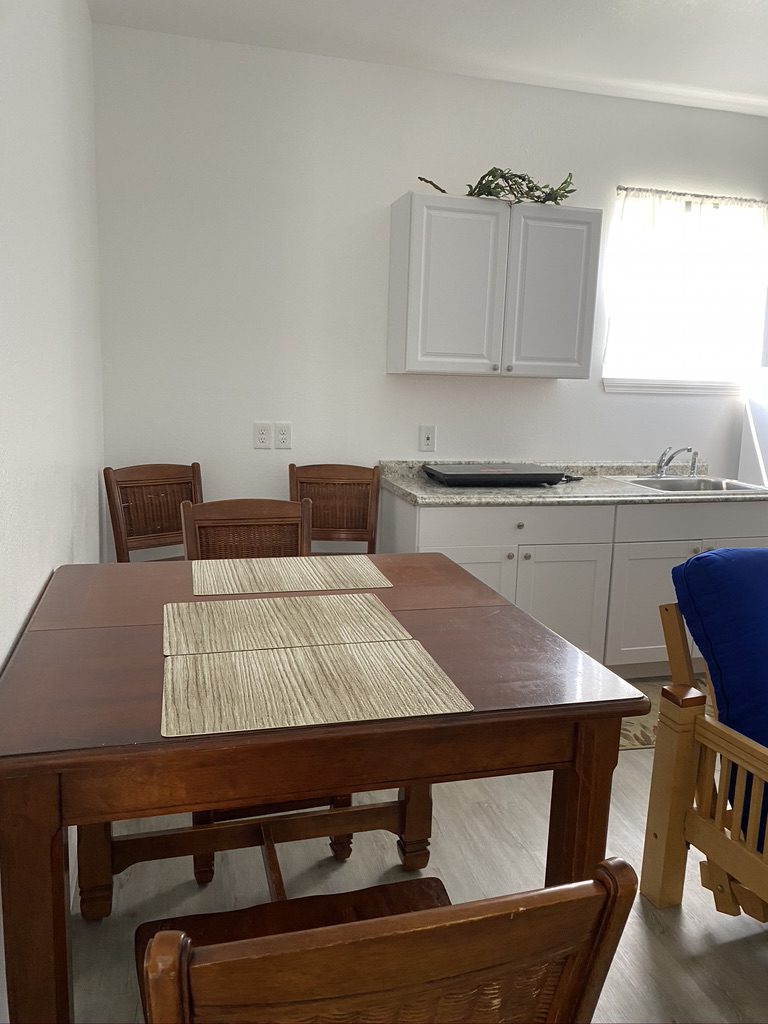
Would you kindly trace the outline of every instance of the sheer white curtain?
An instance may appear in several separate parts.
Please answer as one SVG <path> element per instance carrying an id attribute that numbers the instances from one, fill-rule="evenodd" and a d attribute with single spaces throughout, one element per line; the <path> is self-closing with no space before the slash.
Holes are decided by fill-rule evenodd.
<path id="1" fill-rule="evenodd" d="M 699 381 L 738 381 L 761 364 L 768 275 L 768 219 L 764 202 L 677 194 L 641 189 L 620 190 L 606 254 L 606 278 L 609 324 L 603 377 Z"/>

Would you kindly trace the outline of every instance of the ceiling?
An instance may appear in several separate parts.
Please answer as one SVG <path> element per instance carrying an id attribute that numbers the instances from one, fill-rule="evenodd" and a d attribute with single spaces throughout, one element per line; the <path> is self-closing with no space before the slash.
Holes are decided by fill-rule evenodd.
<path id="1" fill-rule="evenodd" d="M 768 3 L 761 0 L 438 0 L 89 0 L 94 22 L 360 60 L 627 97 L 658 100 L 768 116 Z"/>

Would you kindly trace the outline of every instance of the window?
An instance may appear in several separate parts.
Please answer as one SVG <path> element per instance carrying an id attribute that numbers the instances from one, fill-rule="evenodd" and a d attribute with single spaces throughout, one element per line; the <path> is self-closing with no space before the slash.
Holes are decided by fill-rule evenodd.
<path id="1" fill-rule="evenodd" d="M 668 390 L 707 390 L 707 382 L 738 382 L 762 364 L 768 272 L 768 221 L 765 202 L 663 192 L 655 190 L 620 187 L 606 255 L 606 282 L 609 324 L 604 369 L 605 389 L 635 390 L 639 389 L 660 390 L 664 381 Z M 674 382 L 701 382 L 701 388 L 675 388 Z"/>

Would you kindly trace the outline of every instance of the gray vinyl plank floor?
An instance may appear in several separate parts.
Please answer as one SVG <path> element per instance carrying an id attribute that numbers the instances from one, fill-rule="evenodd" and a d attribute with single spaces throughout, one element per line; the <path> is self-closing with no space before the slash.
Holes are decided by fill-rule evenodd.
<path id="1" fill-rule="evenodd" d="M 594 1018 L 598 1022 L 763 1022 L 768 1020 L 768 927 L 745 917 L 731 918 L 714 911 L 711 894 L 698 885 L 698 854 L 691 852 L 683 906 L 660 911 L 638 896 Z M 117 879 L 113 916 L 99 924 L 88 923 L 73 914 L 71 927 L 77 1022 L 141 1021 L 133 964 L 132 934 L 140 921 L 174 914 L 233 908 L 268 899 L 259 851 L 247 850 L 217 855 L 216 879 L 202 890 L 193 881 L 190 858 L 136 865 Z M 542 883 L 551 775 L 544 773 L 444 785 L 435 788 L 435 815 L 431 861 L 426 873 L 441 876 L 454 902 L 534 888 Z M 356 836 L 351 860 L 341 865 L 331 859 L 324 839 L 280 846 L 280 856 L 289 896 L 357 888 L 403 877 L 397 861 L 394 838 L 383 832 Z M 639 870 L 653 750 L 622 751 L 616 771 L 608 853 L 624 857 Z"/>

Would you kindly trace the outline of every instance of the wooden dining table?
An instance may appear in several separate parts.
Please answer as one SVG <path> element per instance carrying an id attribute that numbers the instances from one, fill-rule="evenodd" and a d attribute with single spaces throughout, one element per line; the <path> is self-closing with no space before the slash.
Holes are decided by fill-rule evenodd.
<path id="1" fill-rule="evenodd" d="M 193 595 L 191 562 L 157 562 L 62 566 L 52 575 L 0 679 L 0 869 L 10 1021 L 67 1021 L 73 1018 L 67 923 L 70 912 L 67 827 L 215 809 L 294 801 L 330 793 L 355 793 L 397 789 L 418 793 L 435 783 L 545 770 L 553 771 L 546 864 L 542 881 L 553 885 L 589 877 L 605 853 L 612 775 L 617 760 L 622 717 L 646 714 L 650 703 L 643 694 L 440 554 L 368 555 L 394 586 L 372 591 L 435 660 L 475 708 L 463 713 L 172 738 L 160 735 L 163 682 L 163 608 L 168 603 L 222 599 Z M 396 835 L 401 855 L 420 850 L 419 865 L 427 861 L 431 818 L 415 799 L 410 807 L 393 801 L 338 810 L 347 832 L 386 827 Z"/>

